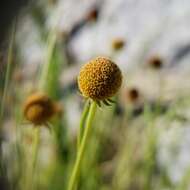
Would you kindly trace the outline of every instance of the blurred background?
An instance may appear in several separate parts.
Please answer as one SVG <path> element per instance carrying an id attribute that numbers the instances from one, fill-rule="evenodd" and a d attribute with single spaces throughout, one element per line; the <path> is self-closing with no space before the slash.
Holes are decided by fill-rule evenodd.
<path id="1" fill-rule="evenodd" d="M 93 126 L 93 132 L 86 153 L 77 189 L 86 190 L 189 190 L 190 188 L 190 99 L 190 1 L 186 0 L 84 0 L 40 0 L 36 1 L 19 1 L 15 3 L 5 2 L 0 3 L 1 14 L 0 22 L 1 49 L 0 54 L 0 96 L 1 100 L 0 135 L 0 190 L 43 190 L 47 189 L 62 190 L 66 188 L 76 154 L 76 138 L 81 115 L 85 101 L 81 96 L 77 86 L 77 76 L 82 65 L 98 56 L 105 56 L 110 58 L 121 68 L 123 75 L 123 83 L 120 91 L 115 98 L 116 103 L 109 107 L 103 106 L 98 109 Z M 35 170 L 31 170 L 31 162 L 35 137 L 33 124 L 26 122 L 23 116 L 23 102 L 30 93 L 37 91 L 42 83 L 45 88 L 45 93 L 59 104 L 61 111 L 51 122 L 54 130 L 50 131 L 47 127 L 40 127 L 40 140 Z"/>

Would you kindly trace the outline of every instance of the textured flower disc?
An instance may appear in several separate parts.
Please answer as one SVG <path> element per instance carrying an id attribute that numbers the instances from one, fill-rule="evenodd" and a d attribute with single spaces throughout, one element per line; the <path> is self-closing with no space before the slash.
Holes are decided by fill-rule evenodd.
<path id="1" fill-rule="evenodd" d="M 42 93 L 35 93 L 31 95 L 26 99 L 26 100 L 24 104 L 24 114 L 25 118 L 31 122 L 35 125 L 45 124 L 55 113 L 55 105 L 53 101 L 46 95 Z"/>
<path id="2" fill-rule="evenodd" d="M 92 60 L 86 64 L 82 67 L 78 77 L 78 82 L 79 88 L 81 92 L 84 97 L 90 98 L 96 101 L 105 100 L 108 98 L 113 96 L 119 89 L 121 85 L 122 81 L 122 75 L 120 70 L 118 66 L 113 62 L 107 58 L 102 57 L 98 57 L 98 58 Z"/>

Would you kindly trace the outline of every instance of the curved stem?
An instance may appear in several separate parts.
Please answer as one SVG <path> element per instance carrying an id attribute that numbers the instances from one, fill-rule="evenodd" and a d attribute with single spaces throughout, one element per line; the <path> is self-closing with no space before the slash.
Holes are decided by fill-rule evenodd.
<path id="1" fill-rule="evenodd" d="M 7 94 L 9 83 L 11 73 L 11 69 L 13 58 L 13 53 L 15 37 L 16 29 L 16 20 L 15 23 L 13 25 L 12 34 L 11 32 L 10 42 L 8 50 L 8 57 L 6 70 L 5 79 L 5 83 L 3 88 L 3 92 L 1 104 L 0 109 L 0 129 L 2 129 L 2 121 L 4 113 L 4 107 L 5 101 Z"/>
<path id="2" fill-rule="evenodd" d="M 79 150 L 77 155 L 77 159 L 76 159 L 74 167 L 72 172 L 71 177 L 69 181 L 68 190 L 74 190 L 78 175 L 80 171 L 80 167 L 81 163 L 84 153 L 87 143 L 92 127 L 92 123 L 96 110 L 97 106 L 95 102 L 92 102 L 90 106 L 89 113 L 88 118 L 87 116 L 86 126 L 84 132 L 84 133 Z"/>
<path id="3" fill-rule="evenodd" d="M 77 145 L 78 151 L 80 146 L 81 141 L 84 131 L 85 124 L 86 120 L 89 110 L 90 104 L 88 100 L 86 100 L 83 112 L 82 113 L 81 120 L 80 121 L 79 130 L 77 142 Z"/>
<path id="4" fill-rule="evenodd" d="M 38 153 L 40 141 L 40 130 L 38 125 L 35 129 L 34 127 L 34 140 L 32 150 L 32 159 L 31 166 L 29 166 L 30 168 L 30 172 L 31 172 L 29 176 L 28 178 L 27 176 L 28 181 L 27 179 L 27 189 L 35 189 L 34 185 L 35 183 L 34 184 L 36 169 L 37 161 L 38 157 Z"/>
<path id="5" fill-rule="evenodd" d="M 35 137 L 34 141 L 33 154 L 33 161 L 32 166 L 35 171 L 36 165 L 38 154 L 38 150 L 40 142 L 40 131 L 39 127 L 36 127 L 35 130 L 35 135 L 34 139 Z"/>
<path id="6" fill-rule="evenodd" d="M 50 68 L 52 61 L 52 59 L 56 43 L 56 36 L 54 31 L 51 31 L 48 38 L 47 47 L 47 56 L 45 62 L 43 66 L 40 80 L 39 85 L 39 89 L 44 90 L 42 91 L 46 91 L 47 85 L 47 81 L 49 73 Z"/>

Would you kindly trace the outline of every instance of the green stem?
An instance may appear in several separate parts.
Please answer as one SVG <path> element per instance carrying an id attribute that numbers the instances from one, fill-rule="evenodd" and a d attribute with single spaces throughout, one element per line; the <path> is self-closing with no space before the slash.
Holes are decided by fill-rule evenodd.
<path id="1" fill-rule="evenodd" d="M 25 189 L 35 189 L 34 183 L 35 179 L 36 167 L 37 163 L 38 153 L 40 141 L 40 130 L 39 126 L 38 126 L 34 128 L 34 140 L 32 150 L 32 161 L 30 166 L 29 167 L 30 175 L 28 175 L 27 180 L 27 188 Z"/>
<path id="2" fill-rule="evenodd" d="M 80 146 L 81 141 L 84 131 L 85 124 L 86 120 L 89 110 L 90 105 L 88 100 L 86 100 L 83 112 L 81 118 L 79 128 L 79 132 L 77 142 L 78 151 Z"/>
<path id="3" fill-rule="evenodd" d="M 12 30 L 10 42 L 8 52 L 8 56 L 7 67 L 5 77 L 5 83 L 3 91 L 2 102 L 1 100 L 0 116 L 0 127 L 1 129 L 2 117 L 3 119 L 4 109 L 5 99 L 7 95 L 8 88 L 9 82 L 10 77 L 11 69 L 13 54 L 13 48 L 15 39 L 16 27 L 16 21 L 15 24 L 13 26 L 13 30 Z"/>
<path id="4" fill-rule="evenodd" d="M 52 58 L 56 43 L 56 36 L 54 31 L 51 31 L 48 38 L 47 47 L 47 57 L 46 59 L 42 70 L 39 88 L 44 91 L 46 90 L 47 85 L 47 81 L 50 68 L 51 62 L 52 62 Z"/>
<path id="5" fill-rule="evenodd" d="M 146 148 L 144 154 L 144 161 L 146 164 L 144 170 L 144 175 L 145 179 L 144 184 L 144 188 L 142 189 L 151 190 L 152 188 L 152 182 L 156 165 L 156 142 L 158 135 L 156 132 L 156 128 L 154 128 L 155 117 L 155 113 L 152 113 L 149 105 L 147 103 L 145 106 L 144 116 L 147 124 L 146 133 L 147 142 L 146 140 Z"/>
<path id="6" fill-rule="evenodd" d="M 92 127 L 92 123 L 96 110 L 97 106 L 95 102 L 92 102 L 90 106 L 89 113 L 87 118 L 86 125 L 80 147 L 78 152 L 76 161 L 72 172 L 71 177 L 69 181 L 68 190 L 74 190 L 76 182 L 77 182 L 77 178 L 80 171 L 80 167 L 82 159 L 84 155 L 84 153 L 87 143 Z"/>
<path id="7" fill-rule="evenodd" d="M 34 139 L 33 152 L 33 161 L 32 166 L 33 170 L 35 170 L 37 161 L 38 149 L 40 142 L 40 130 L 39 126 L 34 129 L 35 130 L 35 134 L 33 135 L 35 135 Z"/>

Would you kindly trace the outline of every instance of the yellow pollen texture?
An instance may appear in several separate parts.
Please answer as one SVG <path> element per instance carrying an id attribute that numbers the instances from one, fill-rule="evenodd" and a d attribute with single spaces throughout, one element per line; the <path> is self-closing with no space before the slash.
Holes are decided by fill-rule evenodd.
<path id="1" fill-rule="evenodd" d="M 99 57 L 90 61 L 82 67 L 78 77 L 78 85 L 81 92 L 84 97 L 90 98 L 96 101 L 103 100 L 113 96 L 119 89 L 121 85 L 122 81 L 122 75 L 120 70 L 118 66 L 113 62 L 109 59 L 104 57 Z"/>

